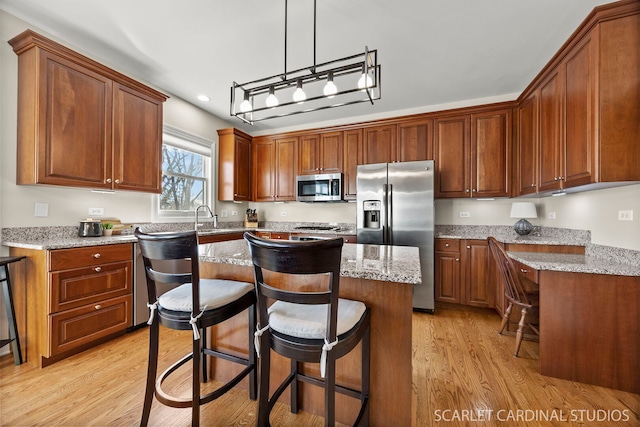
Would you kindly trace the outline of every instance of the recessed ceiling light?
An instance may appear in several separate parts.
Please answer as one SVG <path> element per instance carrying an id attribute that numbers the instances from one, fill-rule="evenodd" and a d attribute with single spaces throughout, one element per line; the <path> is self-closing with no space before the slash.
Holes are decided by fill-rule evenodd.
<path id="1" fill-rule="evenodd" d="M 210 97 L 206 95 L 202 94 L 201 94 L 197 96 L 198 100 L 205 102 L 206 102 L 210 101 Z"/>

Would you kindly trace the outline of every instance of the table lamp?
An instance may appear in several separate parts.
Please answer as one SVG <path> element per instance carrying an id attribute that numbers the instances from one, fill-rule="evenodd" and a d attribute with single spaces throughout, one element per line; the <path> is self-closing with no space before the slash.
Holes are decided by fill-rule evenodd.
<path id="1" fill-rule="evenodd" d="M 528 235 L 533 229 L 533 225 L 525 218 L 537 218 L 536 207 L 534 203 L 530 202 L 517 202 L 512 204 L 510 216 L 512 218 L 519 218 L 521 219 L 514 224 L 514 229 L 518 235 Z"/>

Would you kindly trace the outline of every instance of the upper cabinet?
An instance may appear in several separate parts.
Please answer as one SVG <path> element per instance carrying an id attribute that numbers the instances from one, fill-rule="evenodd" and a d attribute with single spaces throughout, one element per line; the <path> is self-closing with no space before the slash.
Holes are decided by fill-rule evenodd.
<path id="1" fill-rule="evenodd" d="M 436 185 L 435 197 L 459 198 L 464 197 L 508 197 L 510 190 L 512 112 L 510 108 L 501 107 L 469 114 L 463 114 L 435 119 Z"/>
<path id="2" fill-rule="evenodd" d="M 342 170 L 342 132 L 330 132 L 326 133 L 303 135 L 299 137 L 298 152 L 299 157 L 298 164 L 298 175 L 305 175 L 327 173 L 340 173 Z"/>
<path id="3" fill-rule="evenodd" d="M 433 129 L 433 119 L 423 119 L 401 122 L 398 126 L 398 140 L 396 152 L 397 152 L 396 159 L 401 162 L 408 161 L 433 160 L 434 156 Z"/>
<path id="4" fill-rule="evenodd" d="M 640 4 L 636 1 L 622 1 L 599 7 L 594 10 L 519 99 L 518 114 L 518 195 L 529 194 L 534 186 L 539 193 L 575 188 L 603 188 L 623 182 L 640 181 L 640 145 L 637 138 L 640 132 L 640 57 L 637 53 L 640 42 Z M 537 161 L 536 176 L 532 176 L 527 165 Z M 531 158 L 531 149 L 536 145 L 538 152 Z"/>
<path id="5" fill-rule="evenodd" d="M 343 132 L 343 195 L 345 200 L 356 200 L 357 192 L 357 166 L 363 164 L 362 135 L 362 129 L 354 129 L 352 130 L 347 130 Z"/>
<path id="6" fill-rule="evenodd" d="M 219 139 L 218 162 L 218 199 L 224 201 L 250 201 L 252 193 L 251 190 L 251 137 L 248 135 L 234 128 L 218 130 Z"/>
<path id="7" fill-rule="evenodd" d="M 165 95 L 139 83 L 34 32 L 27 30 L 9 41 L 18 56 L 18 117 L 17 184 L 44 184 L 103 189 L 119 189 L 159 193 L 161 189 L 162 136 L 162 104 L 167 99 Z M 144 167 L 139 166 L 144 158 Z"/>
<path id="8" fill-rule="evenodd" d="M 260 137 L 253 140 L 252 146 L 253 152 L 252 159 L 253 201 L 259 202 L 272 201 L 296 201 L 296 191 L 295 184 L 297 167 L 296 158 L 298 147 L 298 138 L 294 137 L 276 138 Z"/>
<path id="9" fill-rule="evenodd" d="M 388 163 L 395 161 L 396 155 L 397 127 L 396 123 L 388 125 L 365 127 L 363 130 L 363 160 L 364 164 Z"/>

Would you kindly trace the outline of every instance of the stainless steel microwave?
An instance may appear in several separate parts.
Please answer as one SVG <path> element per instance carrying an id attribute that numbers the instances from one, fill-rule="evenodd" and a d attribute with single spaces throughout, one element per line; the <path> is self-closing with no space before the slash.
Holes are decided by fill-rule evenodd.
<path id="1" fill-rule="evenodd" d="M 343 200 L 343 196 L 342 173 L 336 173 L 334 174 L 301 175 L 296 178 L 297 187 L 297 201 L 306 202 L 334 202 Z"/>

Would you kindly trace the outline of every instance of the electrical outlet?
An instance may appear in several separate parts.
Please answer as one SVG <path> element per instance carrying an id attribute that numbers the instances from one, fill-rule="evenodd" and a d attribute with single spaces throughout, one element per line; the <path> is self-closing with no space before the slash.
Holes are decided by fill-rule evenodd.
<path id="1" fill-rule="evenodd" d="M 228 211 L 226 210 L 221 210 L 221 217 L 225 218 L 228 217 Z"/>
<path id="2" fill-rule="evenodd" d="M 36 202 L 35 205 L 35 209 L 34 216 L 37 217 L 48 217 L 48 212 L 49 204 L 44 202 Z"/>
<path id="3" fill-rule="evenodd" d="M 88 208 L 88 215 L 104 215 L 104 208 Z"/>
<path id="4" fill-rule="evenodd" d="M 548 219 L 550 219 L 555 220 L 556 218 L 556 212 L 548 212 Z"/>
<path id="5" fill-rule="evenodd" d="M 468 211 L 460 211 L 459 213 L 459 217 L 462 218 L 470 218 L 470 212 Z"/>
<path id="6" fill-rule="evenodd" d="M 618 213 L 618 220 L 621 221 L 633 221 L 633 210 L 619 210 Z"/>
<path id="7" fill-rule="evenodd" d="M 281 211 L 280 214 L 282 216 L 287 216 L 287 212 L 285 211 Z"/>
<path id="8" fill-rule="evenodd" d="M 238 211 L 233 210 L 232 212 L 231 210 L 231 214 L 232 216 L 236 216 L 238 215 Z"/>

